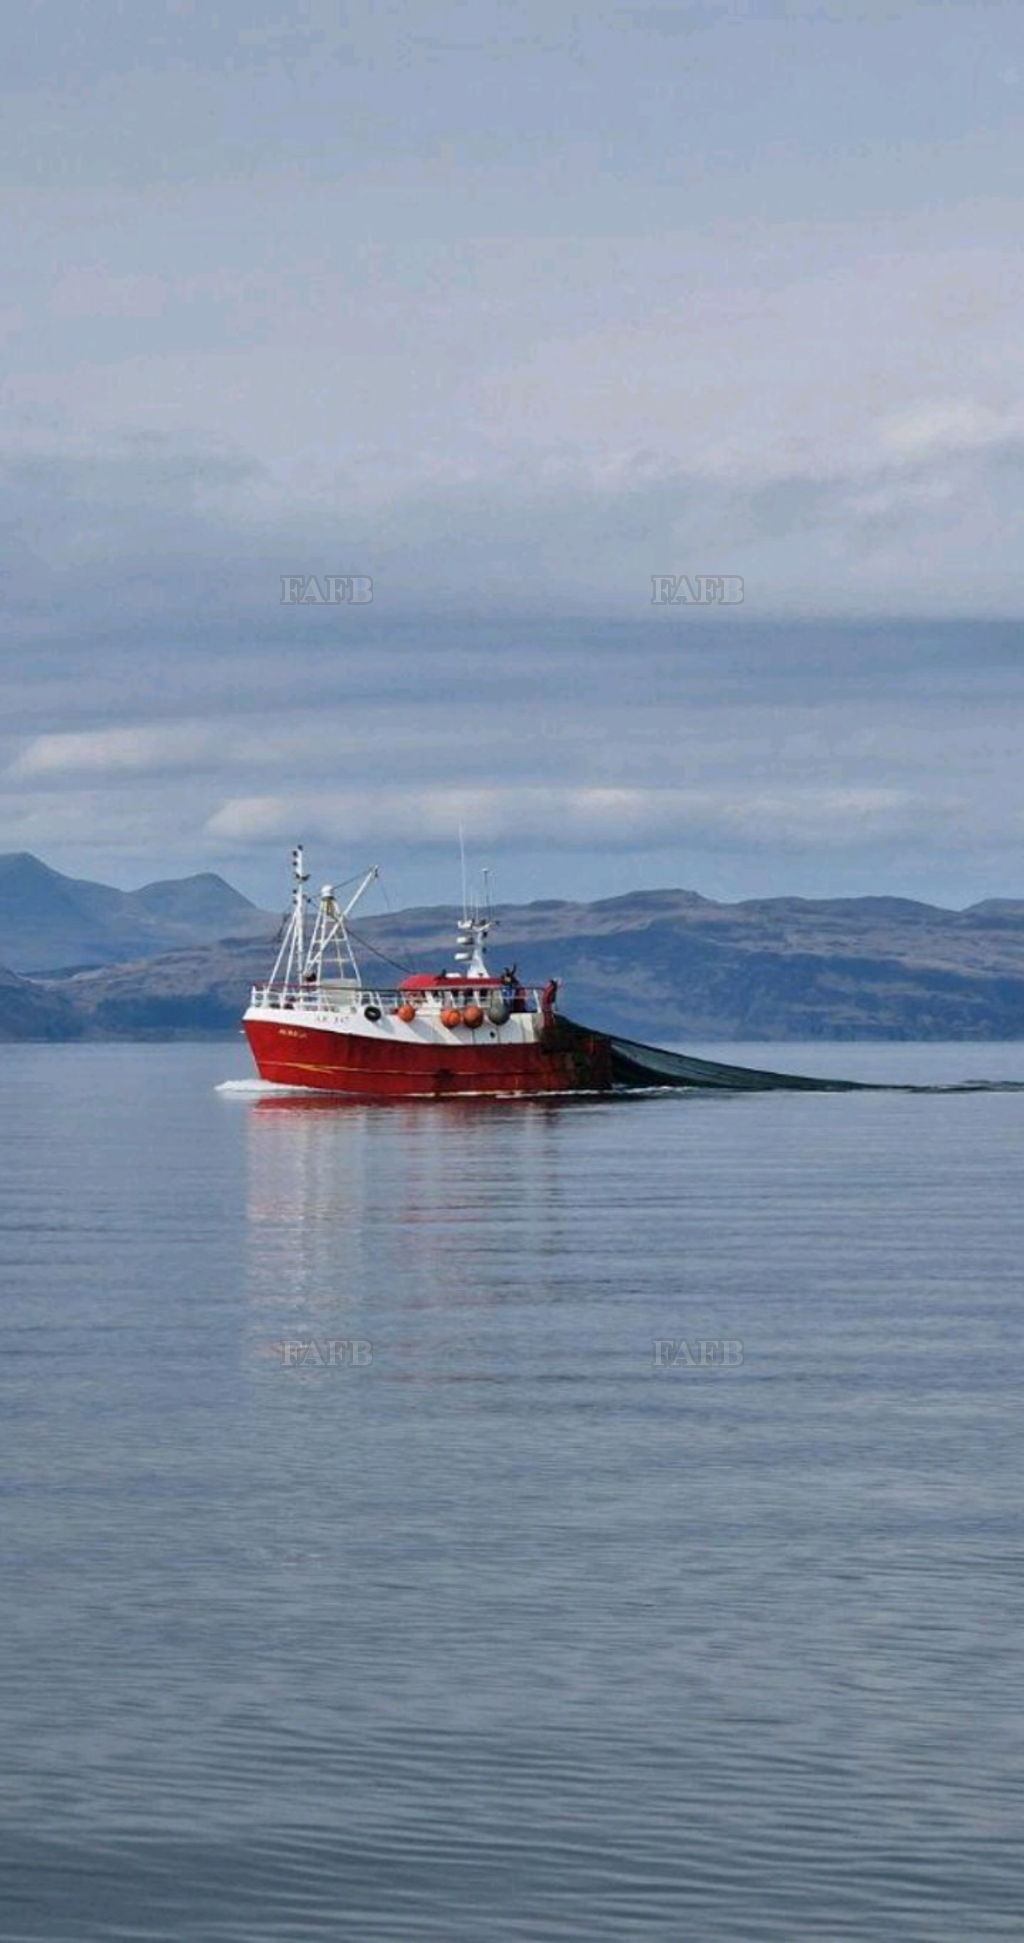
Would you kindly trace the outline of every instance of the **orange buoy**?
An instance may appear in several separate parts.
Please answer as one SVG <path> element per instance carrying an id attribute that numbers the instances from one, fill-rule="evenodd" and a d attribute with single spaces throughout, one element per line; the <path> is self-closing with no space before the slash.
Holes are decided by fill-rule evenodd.
<path id="1" fill-rule="evenodd" d="M 471 1003 L 463 1010 L 463 1023 L 471 1029 L 475 1029 L 483 1023 L 483 1011 L 477 1004 Z"/>
<path id="2" fill-rule="evenodd" d="M 441 1014 L 441 1023 L 449 1029 L 455 1028 L 462 1023 L 462 1013 L 456 1007 L 446 1007 Z"/>
<path id="3" fill-rule="evenodd" d="M 416 1009 L 410 1002 L 406 1002 L 397 1007 L 397 1017 L 407 1024 L 414 1022 L 416 1015 Z"/>

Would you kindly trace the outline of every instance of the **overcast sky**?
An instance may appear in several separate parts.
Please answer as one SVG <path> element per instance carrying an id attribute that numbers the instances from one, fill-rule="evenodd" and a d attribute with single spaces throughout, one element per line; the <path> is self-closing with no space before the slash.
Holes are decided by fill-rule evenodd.
<path id="1" fill-rule="evenodd" d="M 504 896 L 611 895 L 635 885 L 682 884 L 716 895 L 891 891 L 957 903 L 1023 892 L 1021 590 L 1024 478 L 1021 297 L 1023 14 L 1020 4 L 890 0 L 708 0 L 708 4 L 569 7 L 556 0 L 265 5 L 265 0 L 23 0 L 0 49 L 3 170 L 0 849 L 32 848 L 58 867 L 127 884 L 195 869 L 220 868 L 259 900 L 280 903 L 288 844 L 304 835 L 319 878 L 382 859 L 397 903 L 453 894 L 458 823 Z M 744 604 L 704 610 L 651 605 L 653 575 L 741 575 Z M 281 575 L 371 575 L 371 603 L 282 606 Z"/>

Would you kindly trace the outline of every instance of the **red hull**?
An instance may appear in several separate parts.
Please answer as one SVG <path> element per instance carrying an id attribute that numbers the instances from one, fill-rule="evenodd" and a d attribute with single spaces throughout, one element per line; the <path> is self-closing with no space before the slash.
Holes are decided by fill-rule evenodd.
<path id="1" fill-rule="evenodd" d="M 609 1044 L 600 1034 L 584 1033 L 562 1021 L 553 1021 L 536 1044 L 432 1046 L 249 1018 L 244 1026 L 259 1074 L 267 1082 L 372 1098 L 437 1097 L 490 1094 L 534 1094 L 608 1090 L 611 1084 Z"/>

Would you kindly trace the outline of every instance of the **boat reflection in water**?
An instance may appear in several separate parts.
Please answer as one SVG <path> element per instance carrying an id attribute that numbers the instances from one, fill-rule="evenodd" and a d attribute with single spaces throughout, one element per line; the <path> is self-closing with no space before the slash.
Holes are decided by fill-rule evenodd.
<path id="1" fill-rule="evenodd" d="M 247 1293 L 263 1340 L 357 1340 L 373 1344 L 373 1379 L 452 1384 L 503 1378 L 490 1329 L 486 1353 L 474 1339 L 474 1317 L 490 1317 L 505 1304 L 521 1318 L 522 1304 L 557 1304 L 574 1294 L 554 1265 L 571 1259 L 589 1289 L 598 1270 L 573 1219 L 573 1171 L 585 1162 L 586 1120 L 616 1110 L 610 1101 L 582 1099 L 379 1104 L 282 1091 L 247 1100 Z M 553 1265 L 550 1283 L 543 1276 L 544 1263 Z"/>

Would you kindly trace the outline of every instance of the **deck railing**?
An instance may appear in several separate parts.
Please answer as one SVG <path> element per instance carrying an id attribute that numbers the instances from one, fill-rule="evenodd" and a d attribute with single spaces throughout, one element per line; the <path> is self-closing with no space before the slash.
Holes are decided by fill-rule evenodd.
<path id="1" fill-rule="evenodd" d="M 487 999 L 494 993 L 504 995 L 514 1012 L 535 1012 L 542 1009 L 543 987 L 518 985 L 514 990 L 490 985 L 482 994 L 467 987 L 428 988 L 411 992 L 393 988 L 352 988 L 341 993 L 316 984 L 304 985 L 266 983 L 251 987 L 250 1005 L 255 1008 L 294 1010 L 332 1016 L 355 1007 L 361 1011 L 370 1006 L 377 1008 L 382 1016 L 396 1011 L 401 1004 L 412 1002 L 429 1014 L 442 1010 L 446 1005 L 458 1008 L 469 1001 L 486 1006 Z"/>

